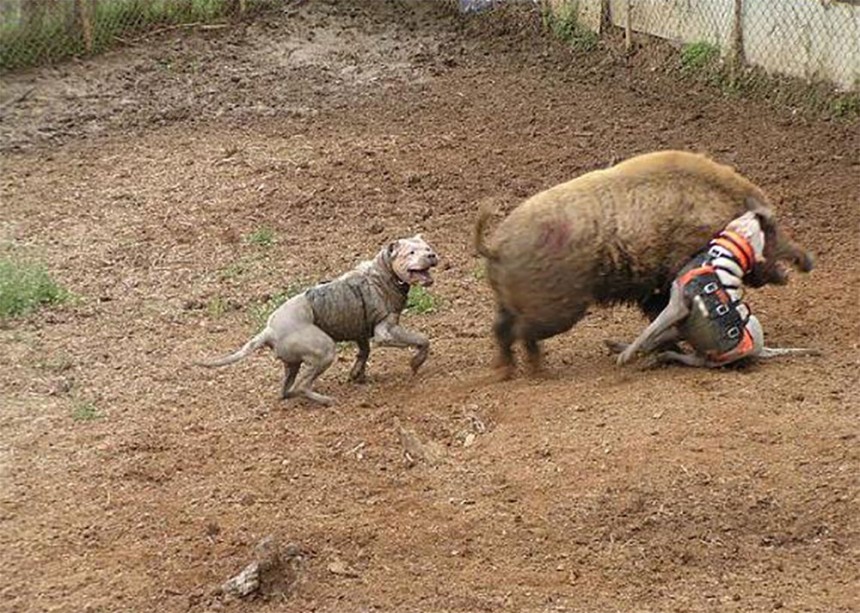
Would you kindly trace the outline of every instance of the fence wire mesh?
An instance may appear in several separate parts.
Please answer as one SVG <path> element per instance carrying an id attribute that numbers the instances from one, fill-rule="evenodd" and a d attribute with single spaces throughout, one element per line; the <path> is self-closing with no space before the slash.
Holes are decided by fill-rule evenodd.
<path id="1" fill-rule="evenodd" d="M 556 14 L 571 14 L 587 27 L 594 29 L 604 25 L 611 25 L 632 32 L 666 39 L 683 47 L 682 60 L 688 70 L 711 67 L 716 63 L 804 79 L 807 83 L 830 83 L 842 92 L 860 92 L 860 0 L 689 0 L 542 0 L 543 7 Z M 734 71 L 734 77 L 744 77 L 744 71 Z M 590 16 L 598 16 L 597 23 Z"/>
<path id="2" fill-rule="evenodd" d="M 0 69 L 11 69 L 53 61 L 73 56 L 95 53 L 156 29 L 185 24 L 211 24 L 239 15 L 265 4 L 273 4 L 276 0 L 0 0 Z"/>

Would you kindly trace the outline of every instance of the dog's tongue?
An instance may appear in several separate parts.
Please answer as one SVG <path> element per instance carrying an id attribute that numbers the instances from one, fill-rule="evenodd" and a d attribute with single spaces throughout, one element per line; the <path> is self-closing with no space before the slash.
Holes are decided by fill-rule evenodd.
<path id="1" fill-rule="evenodd" d="M 433 279 L 429 271 L 425 270 L 418 270 L 410 272 L 416 278 L 421 285 L 426 287 L 433 284 Z"/>

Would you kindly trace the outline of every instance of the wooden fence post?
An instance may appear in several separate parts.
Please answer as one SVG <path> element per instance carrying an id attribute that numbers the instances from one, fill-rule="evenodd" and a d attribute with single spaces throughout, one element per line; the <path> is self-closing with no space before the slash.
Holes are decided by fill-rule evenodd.
<path id="1" fill-rule="evenodd" d="M 87 53 L 92 53 L 93 49 L 93 28 L 90 8 L 90 3 L 86 0 L 75 0 L 76 25 L 79 27 L 84 44 L 84 47 Z"/>
<path id="2" fill-rule="evenodd" d="M 744 62 L 743 35 L 743 0 L 734 0 L 734 9 L 732 29 L 732 39 L 729 59 L 730 61 L 730 71 L 732 79 L 736 79 L 741 67 Z"/>
<path id="3" fill-rule="evenodd" d="M 602 34 L 609 31 L 611 25 L 610 0 L 601 0 L 600 5 L 600 18 L 598 24 L 598 34 Z"/>
<path id="4" fill-rule="evenodd" d="M 247 8 L 247 0 L 229 0 L 228 5 L 228 12 L 235 16 L 239 16 L 244 14 Z"/>
<path id="5" fill-rule="evenodd" d="M 626 3 L 625 30 L 625 51 L 629 52 L 632 46 L 632 0 L 627 0 Z"/>

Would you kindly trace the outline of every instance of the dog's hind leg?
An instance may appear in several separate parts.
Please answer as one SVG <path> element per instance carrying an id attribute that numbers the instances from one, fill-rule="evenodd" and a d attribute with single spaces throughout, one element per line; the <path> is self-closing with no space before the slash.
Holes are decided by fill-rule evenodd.
<path id="1" fill-rule="evenodd" d="M 756 358 L 768 359 L 778 357 L 803 355 L 810 356 L 820 356 L 823 354 L 820 350 L 812 348 L 780 348 L 762 347 L 760 351 L 756 354 Z"/>
<path id="2" fill-rule="evenodd" d="M 674 351 L 664 351 L 656 354 L 657 360 L 664 363 L 673 362 L 677 362 L 690 367 L 715 367 L 719 365 L 710 362 L 702 356 L 695 354 L 690 354 Z"/>
<path id="3" fill-rule="evenodd" d="M 331 366 L 336 356 L 336 346 L 334 341 L 320 329 L 312 325 L 308 325 L 282 341 L 285 357 L 285 361 L 294 362 L 301 360 L 304 368 L 297 378 L 294 385 L 285 393 L 285 398 L 293 398 L 299 396 L 303 396 L 315 402 L 325 405 L 329 405 L 333 402 L 333 398 L 314 392 L 312 387 L 316 379 Z"/>
<path id="4" fill-rule="evenodd" d="M 301 362 L 284 362 L 285 372 L 285 378 L 282 390 L 282 398 L 285 399 L 289 397 L 288 394 L 291 387 L 292 387 L 301 366 Z"/>
<path id="5" fill-rule="evenodd" d="M 650 348 L 652 349 L 660 344 L 669 330 L 689 315 L 689 308 L 684 297 L 682 288 L 677 281 L 673 283 L 669 302 L 665 309 L 656 317 L 634 342 L 624 349 L 617 359 L 617 365 L 623 365 L 629 362 L 640 349 Z M 665 352 L 669 354 L 678 352 Z"/>
<path id="6" fill-rule="evenodd" d="M 676 326 L 674 326 L 665 330 L 651 341 L 641 346 L 639 350 L 642 353 L 650 353 L 669 344 L 676 344 L 681 338 L 680 332 Z M 630 343 L 626 343 L 612 340 L 605 340 L 604 345 L 614 354 L 620 354 L 630 346 Z M 673 351 L 680 352 L 680 349 L 662 349 L 665 351 Z"/>

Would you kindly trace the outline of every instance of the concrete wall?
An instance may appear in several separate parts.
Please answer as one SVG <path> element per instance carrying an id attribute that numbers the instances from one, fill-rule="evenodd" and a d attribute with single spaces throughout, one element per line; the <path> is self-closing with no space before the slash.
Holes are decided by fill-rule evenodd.
<path id="1" fill-rule="evenodd" d="M 846 90 L 860 91 L 860 6 L 834 2 L 827 4 L 814 0 L 785 0 L 778 2 L 763 0 L 745 0 L 742 15 L 745 57 L 748 62 L 766 69 L 806 78 L 821 78 L 833 81 Z"/>
<path id="2" fill-rule="evenodd" d="M 835 0 L 742 0 L 740 20 L 746 62 L 770 71 L 804 78 L 829 80 L 844 90 L 860 91 L 860 3 Z M 627 6 L 631 6 L 631 26 L 633 30 L 678 42 L 687 43 L 705 41 L 719 46 L 725 54 L 732 50 L 736 0 L 608 0 L 611 24 L 623 28 L 627 21 Z M 551 0 L 556 9 L 562 5 L 576 6 L 583 24 L 596 30 L 595 16 L 599 17 L 603 0 Z"/>
<path id="3" fill-rule="evenodd" d="M 708 42 L 727 50 L 731 46 L 734 6 L 734 0 L 631 0 L 631 27 L 634 31 L 646 33 L 678 42 Z M 624 28 L 627 18 L 627 0 L 610 0 L 609 5 L 613 24 Z"/>

